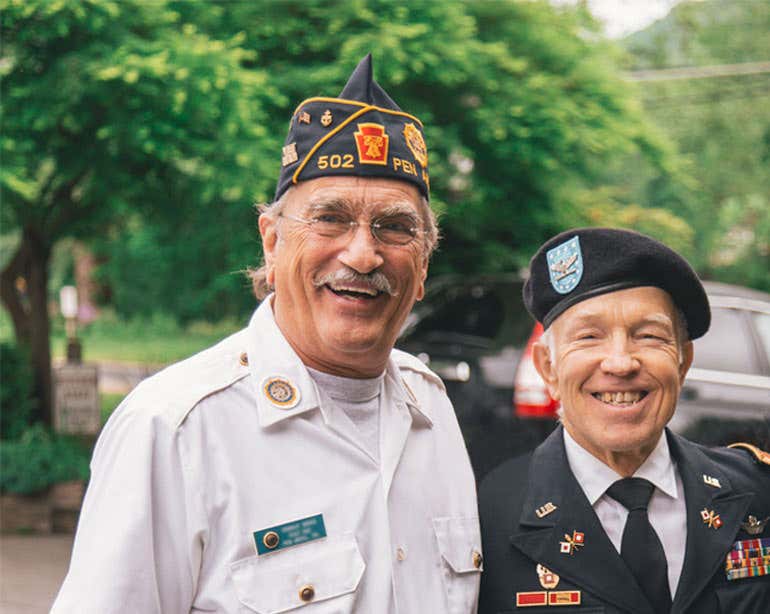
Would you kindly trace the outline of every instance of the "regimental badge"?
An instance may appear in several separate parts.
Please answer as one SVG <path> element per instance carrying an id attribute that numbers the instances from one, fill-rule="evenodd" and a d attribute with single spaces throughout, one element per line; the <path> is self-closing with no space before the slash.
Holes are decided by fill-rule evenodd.
<path id="1" fill-rule="evenodd" d="M 705 474 L 703 474 L 703 479 L 704 483 L 710 486 L 717 488 L 721 488 L 721 485 L 718 479 L 711 476 L 709 476 Z"/>
<path id="2" fill-rule="evenodd" d="M 286 166 L 295 162 L 298 160 L 298 156 L 296 148 L 296 141 L 287 145 L 282 148 L 282 166 Z"/>
<path id="3" fill-rule="evenodd" d="M 427 147 L 422 134 L 416 126 L 412 123 L 407 123 L 404 127 L 403 133 L 406 144 L 412 153 L 416 161 L 424 168 L 428 166 L 428 158 Z"/>
<path id="4" fill-rule="evenodd" d="M 745 522 L 741 523 L 741 527 L 750 535 L 757 535 L 762 534 L 767 524 L 770 519 L 770 517 L 766 518 L 763 520 L 758 520 L 754 515 L 749 515 Z"/>
<path id="5" fill-rule="evenodd" d="M 311 117 L 309 113 L 304 111 L 301 111 L 298 117 L 298 123 L 310 124 L 311 122 Z"/>
<path id="6" fill-rule="evenodd" d="M 583 262 L 578 235 L 549 250 L 546 255 L 551 285 L 559 294 L 566 294 L 575 289 L 583 276 Z"/>
<path id="7" fill-rule="evenodd" d="M 535 510 L 535 512 L 538 518 L 542 518 L 548 515 L 559 508 L 550 501 L 549 501 Z"/>
<path id="8" fill-rule="evenodd" d="M 296 406 L 300 399 L 299 390 L 288 380 L 281 377 L 271 377 L 266 379 L 263 385 L 263 391 L 265 395 L 272 404 L 283 409 L 290 409 Z"/>
<path id="9" fill-rule="evenodd" d="M 384 126 L 374 123 L 362 123 L 358 125 L 358 131 L 354 133 L 360 163 L 367 164 L 387 165 L 387 157 L 388 153 L 389 137 L 385 132 Z"/>
<path id="10" fill-rule="evenodd" d="M 560 580 L 559 576 L 541 564 L 537 564 L 536 569 L 541 586 L 546 589 L 555 589 Z"/>
<path id="11" fill-rule="evenodd" d="M 322 115 L 320 121 L 323 127 L 328 127 L 333 123 L 333 117 L 331 111 L 327 108 Z"/>
<path id="12" fill-rule="evenodd" d="M 702 519 L 705 524 L 710 528 L 719 529 L 723 523 L 719 515 L 712 510 L 709 510 L 705 507 L 700 513 Z"/>
<path id="13" fill-rule="evenodd" d="M 585 537 L 583 532 L 573 531 L 572 536 L 564 534 L 565 541 L 560 541 L 560 553 L 572 555 L 579 548 L 585 545 Z"/>

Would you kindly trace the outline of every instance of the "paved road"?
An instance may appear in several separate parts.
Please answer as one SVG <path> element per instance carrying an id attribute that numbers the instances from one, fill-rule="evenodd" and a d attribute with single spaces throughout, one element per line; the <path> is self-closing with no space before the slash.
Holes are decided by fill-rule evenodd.
<path id="1" fill-rule="evenodd" d="M 69 562 L 73 539 L 71 535 L 24 536 L 10 535 L 1 535 L 0 540 L 0 613 L 5 614 L 43 614 L 48 612 L 66 573 Z"/>

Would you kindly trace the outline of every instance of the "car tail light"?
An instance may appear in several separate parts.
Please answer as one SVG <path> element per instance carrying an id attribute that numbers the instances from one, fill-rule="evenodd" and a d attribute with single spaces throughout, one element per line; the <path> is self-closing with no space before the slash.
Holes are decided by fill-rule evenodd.
<path id="1" fill-rule="evenodd" d="M 532 357 L 532 348 L 534 344 L 543 334 L 543 326 L 538 322 L 535 326 L 525 348 L 523 355 L 518 365 L 514 380 L 514 412 L 517 417 L 524 418 L 533 418 L 556 419 L 559 403 L 550 396 L 544 382 L 536 370 Z"/>

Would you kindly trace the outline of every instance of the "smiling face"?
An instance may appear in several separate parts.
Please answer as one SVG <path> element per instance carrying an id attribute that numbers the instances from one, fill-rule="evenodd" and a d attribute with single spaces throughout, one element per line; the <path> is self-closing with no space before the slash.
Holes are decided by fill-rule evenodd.
<path id="1" fill-rule="evenodd" d="M 306 365 L 325 372 L 350 377 L 372 377 L 382 372 L 399 331 L 415 300 L 422 299 L 428 259 L 420 236 L 407 245 L 385 245 L 372 236 L 369 223 L 386 215 L 391 219 L 413 220 L 421 228 L 421 199 L 418 190 L 408 183 L 387 179 L 348 177 L 324 177 L 300 183 L 288 193 L 281 217 L 260 216 L 260 226 L 269 282 L 275 289 L 273 308 L 278 327 Z M 336 238 L 322 236 L 313 227 L 296 219 L 334 219 L 338 214 L 360 223 L 352 232 Z"/>
<path id="2" fill-rule="evenodd" d="M 553 398 L 562 402 L 564 427 L 583 448 L 623 475 L 631 475 L 655 447 L 665 426 L 673 415 L 681 386 L 692 360 L 692 342 L 679 343 L 675 308 L 669 295 L 657 287 L 638 287 L 605 294 L 582 301 L 566 310 L 551 324 L 551 349 L 542 344 L 535 345 L 533 359 Z"/>

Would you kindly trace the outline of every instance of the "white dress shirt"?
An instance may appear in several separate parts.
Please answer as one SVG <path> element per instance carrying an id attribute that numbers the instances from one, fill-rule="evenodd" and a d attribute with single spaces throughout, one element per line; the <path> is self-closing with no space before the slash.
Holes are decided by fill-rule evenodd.
<path id="1" fill-rule="evenodd" d="M 271 613 L 468 614 L 475 612 L 481 571 L 480 540 L 474 478 L 455 415 L 440 379 L 415 358 L 394 349 L 386 368 L 381 395 L 378 461 L 368 453 L 357 428 L 341 409 L 319 397 L 314 381 L 276 325 L 268 298 L 259 306 L 248 328 L 215 346 L 144 381 L 129 395 L 106 424 L 94 451 L 91 479 L 82 509 L 69 572 L 52 610 L 53 614 L 98 614 Z M 326 537 L 257 554 L 254 533 L 319 515 L 323 518 Z M 293 401 L 284 404 L 268 385 L 277 380 L 293 390 Z"/>
<path id="2" fill-rule="evenodd" d="M 666 436 L 662 435 L 653 451 L 632 476 L 646 479 L 655 486 L 648 508 L 648 519 L 660 539 L 667 560 L 669 587 L 673 598 L 680 579 L 684 559 L 687 532 L 686 523 L 686 504 L 681 479 L 671 456 Z M 616 481 L 623 477 L 580 446 L 564 428 L 564 440 L 567 459 L 571 469 L 609 538 L 620 554 L 622 537 L 629 510 L 604 493 Z"/>

